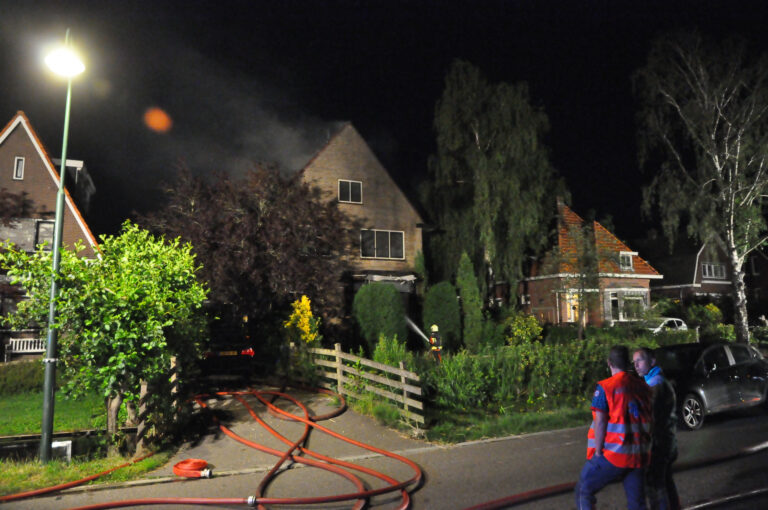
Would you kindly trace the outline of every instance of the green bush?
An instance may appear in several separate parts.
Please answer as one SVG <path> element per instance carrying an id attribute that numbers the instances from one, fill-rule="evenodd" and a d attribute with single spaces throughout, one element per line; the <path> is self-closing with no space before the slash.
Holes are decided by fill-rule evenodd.
<path id="1" fill-rule="evenodd" d="M 44 366 L 40 360 L 30 360 L 28 361 L 18 361 L 0 364 L 0 395 L 12 395 L 30 392 L 38 392 L 43 388 L 44 376 Z"/>
<path id="2" fill-rule="evenodd" d="M 373 352 L 372 359 L 377 362 L 391 366 L 398 367 L 400 362 L 404 363 L 407 370 L 412 370 L 414 366 L 414 357 L 412 352 L 408 351 L 404 342 L 399 342 L 397 336 L 389 337 L 381 335 Z"/>
<path id="3" fill-rule="evenodd" d="M 506 344 L 515 345 L 526 342 L 541 340 L 543 328 L 534 316 L 520 312 L 513 312 L 504 322 L 507 335 Z"/>
<path id="4" fill-rule="evenodd" d="M 364 285 L 358 290 L 353 302 L 353 314 L 369 347 L 368 352 L 372 352 L 380 336 L 407 338 L 404 304 L 399 292 L 393 285 L 379 282 L 372 282 Z"/>
<path id="5" fill-rule="evenodd" d="M 472 352 L 479 352 L 482 348 L 482 344 L 484 340 L 483 331 L 484 322 L 483 317 L 483 304 L 473 266 L 466 252 L 462 252 L 457 272 L 456 285 L 461 297 L 461 308 L 463 319 L 463 337 L 464 345 Z"/>
<path id="6" fill-rule="evenodd" d="M 461 330 L 459 306 L 455 288 L 450 282 L 444 281 L 429 288 L 426 293 L 423 308 L 423 318 L 424 330 L 428 331 L 432 324 L 438 325 L 443 345 L 444 351 L 457 351 L 461 344 Z"/>

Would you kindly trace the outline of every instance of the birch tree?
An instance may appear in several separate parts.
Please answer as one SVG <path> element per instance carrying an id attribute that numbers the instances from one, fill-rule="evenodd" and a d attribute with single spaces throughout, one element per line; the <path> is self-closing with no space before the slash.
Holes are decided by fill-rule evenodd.
<path id="1" fill-rule="evenodd" d="M 706 41 L 697 33 L 682 33 L 657 39 L 650 53 L 646 65 L 635 74 L 635 86 L 641 102 L 639 147 L 641 164 L 656 173 L 651 185 L 643 191 L 646 211 L 658 210 L 665 233 L 672 244 L 679 226 L 685 225 L 689 236 L 701 242 L 718 235 L 724 243 L 732 269 L 731 280 L 738 341 L 748 342 L 747 300 L 744 281 L 744 265 L 749 255 L 766 243 L 765 199 L 768 182 L 766 171 L 766 152 L 768 148 L 768 63 L 764 54 L 754 59 L 743 41 L 731 39 L 719 44 Z"/>

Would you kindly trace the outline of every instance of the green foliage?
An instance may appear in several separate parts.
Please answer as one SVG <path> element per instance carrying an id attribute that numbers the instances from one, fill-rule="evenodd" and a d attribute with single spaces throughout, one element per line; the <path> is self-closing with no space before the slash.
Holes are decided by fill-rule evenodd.
<path id="1" fill-rule="evenodd" d="M 97 392 L 106 398 L 137 400 L 141 381 L 160 385 L 167 384 L 172 356 L 176 358 L 180 383 L 184 382 L 189 368 L 198 357 L 202 323 L 199 311 L 207 291 L 196 279 L 197 270 L 190 246 L 156 237 L 126 221 L 120 236 L 103 236 L 99 259 L 91 260 L 78 257 L 76 251 L 62 250 L 57 305 L 57 327 L 59 331 L 59 357 L 63 362 L 67 393 L 74 395 Z M 42 249 L 30 255 L 6 243 L 0 262 L 14 283 L 23 286 L 29 298 L 19 304 L 17 313 L 4 319 L 13 328 L 44 322 L 48 309 L 50 279 L 50 253 Z M 171 406 L 170 394 L 165 404 Z"/>
<path id="2" fill-rule="evenodd" d="M 419 279 L 417 280 L 416 287 L 416 293 L 419 297 L 423 297 L 424 291 L 429 283 L 429 276 L 425 257 L 423 251 L 418 251 L 414 261 L 414 271 Z"/>
<path id="3" fill-rule="evenodd" d="M 288 320 L 283 323 L 287 342 L 304 343 L 312 346 L 319 345 L 322 338 L 319 332 L 319 328 L 321 319 L 313 315 L 311 308 L 311 302 L 307 296 L 303 296 L 292 303 L 292 312 Z"/>
<path id="4" fill-rule="evenodd" d="M 541 336 L 543 329 L 538 320 L 534 316 L 520 312 L 514 312 L 505 320 L 504 325 L 508 335 L 506 342 L 510 345 L 514 345 L 526 342 L 532 342 L 537 340 L 541 340 Z"/>
<path id="5" fill-rule="evenodd" d="M 540 250 L 547 242 L 547 228 L 555 207 L 555 198 L 563 187 L 556 177 L 543 140 L 550 126 L 546 114 L 532 103 L 527 84 L 490 83 L 468 62 L 457 60 L 452 65 L 445 79 L 445 88 L 435 110 L 434 126 L 437 134 L 437 153 L 429 161 L 430 180 L 423 189 L 423 202 L 441 229 L 431 237 L 432 267 L 437 279 L 448 279 L 455 274 L 461 251 L 466 251 L 478 273 L 484 275 L 489 261 L 496 279 L 516 282 L 522 274 L 522 264 L 526 254 Z M 479 284 L 486 286 L 484 277 Z"/>
<path id="6" fill-rule="evenodd" d="M 463 335 L 464 345 L 472 352 L 479 352 L 482 348 L 484 319 L 482 309 L 483 305 L 472 262 L 466 252 L 462 252 L 459 263 L 456 280 L 456 284 L 461 298 L 461 307 L 463 319 Z"/>
<path id="7" fill-rule="evenodd" d="M 443 352 L 450 351 L 457 351 L 461 344 L 461 336 L 460 313 L 456 290 L 450 282 L 444 281 L 429 288 L 425 296 L 423 308 L 423 330 L 427 332 L 432 324 L 438 325 L 443 345 Z"/>
<path id="8" fill-rule="evenodd" d="M 381 334 L 373 352 L 372 359 L 377 362 L 398 368 L 400 362 L 403 362 L 407 370 L 412 370 L 414 365 L 414 358 L 413 353 L 407 350 L 405 342 L 399 342 L 397 336 L 389 338 Z"/>
<path id="9" fill-rule="evenodd" d="M 704 305 L 703 304 L 691 303 L 686 307 L 684 317 L 686 323 L 690 328 L 700 327 L 702 331 L 706 331 L 714 329 L 723 319 L 723 315 L 721 311 L 715 304 L 711 303 Z"/>
<path id="10" fill-rule="evenodd" d="M 38 392 L 43 388 L 44 374 L 44 368 L 42 364 L 39 360 L 32 360 L 28 361 L 19 361 L 0 364 L 0 396 L 8 396 L 31 392 Z"/>
<path id="11" fill-rule="evenodd" d="M 362 286 L 355 296 L 353 303 L 353 314 L 368 345 L 369 352 L 373 351 L 376 342 L 380 336 L 406 338 L 407 334 L 404 304 L 399 292 L 393 285 L 379 282 L 371 282 Z"/>

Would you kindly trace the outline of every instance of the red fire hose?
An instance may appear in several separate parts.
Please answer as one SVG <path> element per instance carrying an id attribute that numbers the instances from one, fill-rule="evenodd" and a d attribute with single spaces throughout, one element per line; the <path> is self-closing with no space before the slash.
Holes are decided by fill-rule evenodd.
<path id="1" fill-rule="evenodd" d="M 242 498 L 149 498 L 109 502 L 80 507 L 79 510 L 90 510 L 136 506 L 149 506 L 165 504 L 210 505 L 247 505 L 262 508 L 267 504 L 284 505 L 302 505 L 348 501 L 355 501 L 354 510 L 363 509 L 369 497 L 399 491 L 402 499 L 399 509 L 404 510 L 410 506 L 408 487 L 419 485 L 423 474 L 416 464 L 405 457 L 353 440 L 319 425 L 317 421 L 336 416 L 345 410 L 346 404 L 342 396 L 326 390 L 319 390 L 338 397 L 342 403 L 340 407 L 326 415 L 311 417 L 306 407 L 293 397 L 282 392 L 249 390 L 237 392 L 218 392 L 215 396 L 231 396 L 243 404 L 254 419 L 288 447 L 284 452 L 251 441 L 236 434 L 213 417 L 223 433 L 243 444 L 278 457 L 278 461 L 262 480 L 258 487 L 255 495 Z M 324 469 L 347 479 L 355 486 L 356 492 L 320 497 L 271 498 L 262 495 L 277 474 L 280 467 L 286 460 Z M 407 480 L 399 481 L 381 472 L 349 462 L 334 459 L 312 451 L 302 446 L 313 428 L 348 443 L 402 462 L 413 470 L 413 476 Z M 258 415 L 244 397 L 253 396 L 273 414 L 280 418 L 304 423 L 304 431 L 298 440 L 292 441 L 284 437 L 260 419 Z M 203 477 L 208 464 L 202 459 L 188 459 L 173 466 L 174 473 L 180 476 Z M 368 474 L 387 483 L 384 487 L 366 490 L 364 482 L 352 471 Z M 301 414 L 293 414 L 278 408 L 272 401 L 285 398 L 301 410 Z M 204 409 L 208 407 L 205 400 L 209 395 L 198 395 L 194 400 Z"/>

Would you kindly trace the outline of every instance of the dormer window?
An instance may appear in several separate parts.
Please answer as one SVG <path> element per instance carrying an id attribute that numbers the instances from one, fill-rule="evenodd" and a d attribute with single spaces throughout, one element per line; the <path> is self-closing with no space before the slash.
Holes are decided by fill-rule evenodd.
<path id="1" fill-rule="evenodd" d="M 339 190 L 338 198 L 339 202 L 348 203 L 362 204 L 362 182 L 358 181 L 344 180 L 340 179 L 338 188 Z"/>
<path id="2" fill-rule="evenodd" d="M 24 175 L 24 171 L 25 157 L 16 157 L 14 163 L 13 180 L 23 180 Z"/>
<path id="3" fill-rule="evenodd" d="M 621 271 L 633 271 L 633 256 L 638 254 L 635 252 L 620 252 L 619 257 L 619 266 Z"/>
<path id="4" fill-rule="evenodd" d="M 725 279 L 726 277 L 725 265 L 717 263 L 702 263 L 702 273 L 704 278 L 719 279 Z"/>

